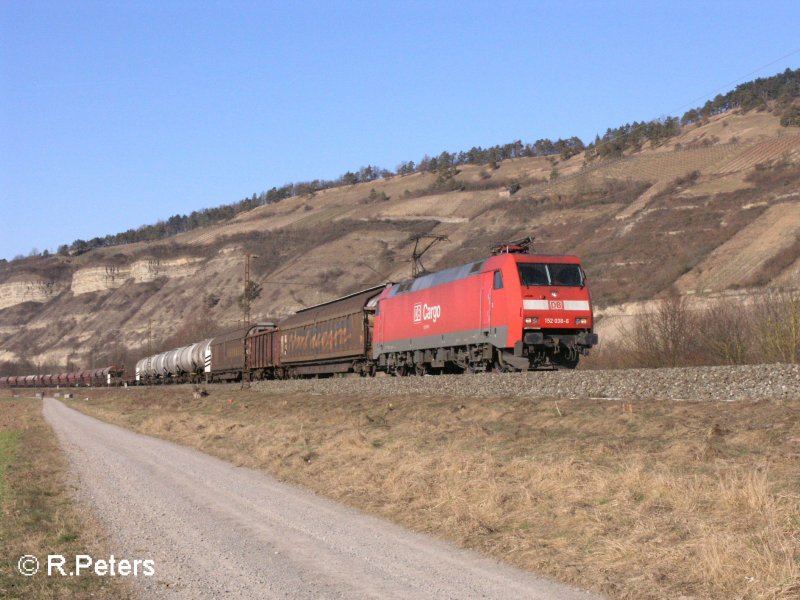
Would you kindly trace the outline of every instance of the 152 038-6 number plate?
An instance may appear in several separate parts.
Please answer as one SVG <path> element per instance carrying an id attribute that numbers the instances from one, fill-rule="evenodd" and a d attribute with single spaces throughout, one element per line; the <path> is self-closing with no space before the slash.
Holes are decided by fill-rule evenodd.
<path id="1" fill-rule="evenodd" d="M 547 324 L 569 324 L 569 319 L 567 318 L 559 318 L 548 317 L 544 318 L 544 323 Z"/>

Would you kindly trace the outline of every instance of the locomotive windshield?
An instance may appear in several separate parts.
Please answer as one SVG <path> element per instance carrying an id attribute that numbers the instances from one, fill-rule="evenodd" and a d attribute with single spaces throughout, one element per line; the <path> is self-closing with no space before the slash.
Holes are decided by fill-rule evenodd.
<path id="1" fill-rule="evenodd" d="M 584 284 L 582 272 L 579 265 L 575 264 L 541 263 L 518 263 L 518 268 L 521 285 L 526 287 L 547 285 L 554 286 L 560 286 L 583 287 Z"/>

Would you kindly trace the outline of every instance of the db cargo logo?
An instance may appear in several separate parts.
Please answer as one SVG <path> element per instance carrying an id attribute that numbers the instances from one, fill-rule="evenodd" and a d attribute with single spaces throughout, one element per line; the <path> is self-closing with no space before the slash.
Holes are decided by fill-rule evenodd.
<path id="1" fill-rule="evenodd" d="M 559 300 L 550 300 L 549 303 L 549 309 L 552 310 L 563 310 L 564 306 L 563 301 Z"/>
<path id="2" fill-rule="evenodd" d="M 426 304 L 418 303 L 413 306 L 414 315 L 413 316 L 414 323 L 418 323 L 424 321 L 431 321 L 435 324 L 441 316 L 441 305 L 429 306 Z"/>

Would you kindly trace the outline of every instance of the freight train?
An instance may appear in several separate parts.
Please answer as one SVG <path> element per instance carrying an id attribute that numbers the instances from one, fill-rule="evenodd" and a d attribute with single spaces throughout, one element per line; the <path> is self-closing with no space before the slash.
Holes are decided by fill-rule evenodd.
<path id="1" fill-rule="evenodd" d="M 355 373 L 365 376 L 381 371 L 391 375 L 428 374 L 494 371 L 506 372 L 539 369 L 576 368 L 581 357 L 599 342 L 593 330 L 593 313 L 586 276 L 576 256 L 529 254 L 531 238 L 497 246 L 487 258 L 398 283 L 373 287 L 299 311 L 276 323 L 263 323 L 140 360 L 136 367 L 136 382 L 145 383 L 176 381 L 228 381 L 287 378 Z"/>
<path id="2" fill-rule="evenodd" d="M 567 368 L 572 370 L 599 340 L 593 329 L 593 312 L 586 276 L 576 256 L 530 254 L 531 238 L 495 247 L 489 257 L 394 284 L 376 286 L 299 311 L 276 323 L 260 323 L 183 347 L 138 360 L 132 383 L 143 384 L 276 379 L 356 373 L 366 377 L 381 372 L 398 375 L 499 371 L 504 372 Z"/>

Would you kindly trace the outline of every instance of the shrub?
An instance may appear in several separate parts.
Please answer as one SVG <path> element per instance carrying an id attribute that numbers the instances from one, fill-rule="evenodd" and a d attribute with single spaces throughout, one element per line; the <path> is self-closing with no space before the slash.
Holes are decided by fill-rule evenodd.
<path id="1" fill-rule="evenodd" d="M 686 365 L 695 348 L 694 337 L 696 330 L 696 316 L 689 310 L 684 296 L 673 294 L 659 302 L 654 314 L 638 320 L 629 339 L 632 346 L 629 353 L 643 366 L 656 367 L 673 367 Z"/>
<path id="2" fill-rule="evenodd" d="M 758 343 L 757 354 L 760 362 L 772 362 L 795 363 L 800 362 L 800 290 L 777 290 L 769 292 L 754 303 L 753 318 Z"/>
<path id="3" fill-rule="evenodd" d="M 780 124 L 785 127 L 795 126 L 796 127 L 800 127 L 800 105 L 795 105 L 790 107 L 784 112 L 782 118 L 781 116 Z"/>
<path id="4" fill-rule="evenodd" d="M 205 307 L 208 309 L 215 307 L 220 302 L 220 298 L 219 294 L 211 292 L 207 295 L 204 300 Z"/>
<path id="5" fill-rule="evenodd" d="M 754 359 L 752 348 L 754 329 L 752 319 L 742 317 L 748 311 L 738 303 L 734 304 L 731 300 L 719 299 L 703 311 L 698 323 L 698 332 L 701 337 L 699 352 L 704 357 L 703 363 L 733 365 L 746 364 Z"/>
<path id="6" fill-rule="evenodd" d="M 365 202 L 366 203 L 378 201 L 388 201 L 389 197 L 386 195 L 385 191 L 378 192 L 375 188 L 371 188 L 370 192 Z"/>

